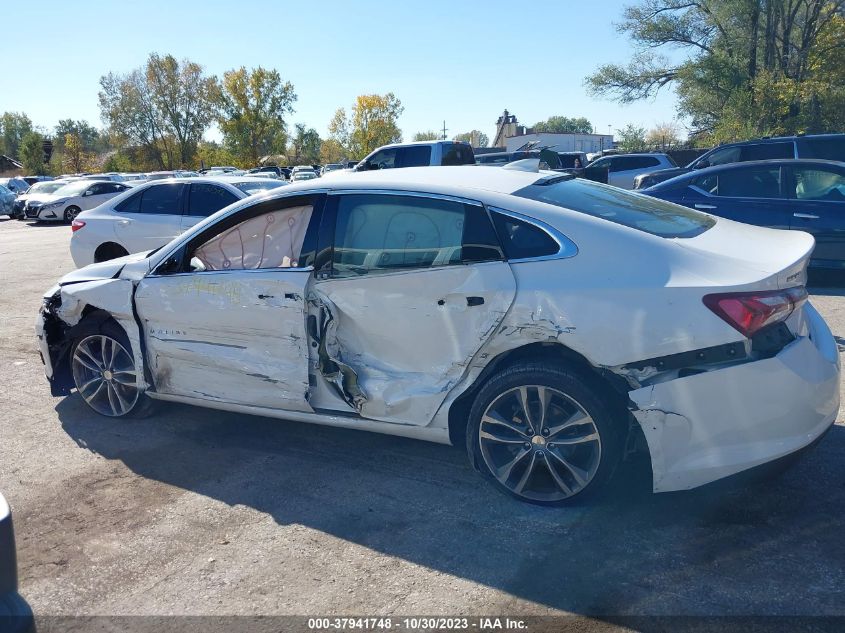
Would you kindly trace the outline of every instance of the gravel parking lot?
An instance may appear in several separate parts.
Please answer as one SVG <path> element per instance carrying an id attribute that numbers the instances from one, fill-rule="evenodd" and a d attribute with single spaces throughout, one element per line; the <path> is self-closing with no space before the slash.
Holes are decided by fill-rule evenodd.
<path id="1" fill-rule="evenodd" d="M 65 225 L 35 225 L 0 219 L 0 488 L 14 510 L 18 541 L 21 591 L 39 617 L 66 614 L 578 614 L 600 623 L 619 615 L 845 615 L 845 429 L 842 418 L 812 453 L 781 476 L 751 483 L 655 496 L 648 493 L 648 476 L 638 464 L 626 465 L 621 478 L 626 484 L 594 505 L 572 509 L 544 509 L 509 500 L 481 481 L 457 449 L 410 440 L 172 405 L 148 420 L 116 423 L 92 414 L 78 397 L 51 398 L 35 346 L 33 323 L 43 292 L 73 266 L 67 249 L 71 230 Z M 845 289 L 828 284 L 814 290 L 812 299 L 845 345 Z"/>

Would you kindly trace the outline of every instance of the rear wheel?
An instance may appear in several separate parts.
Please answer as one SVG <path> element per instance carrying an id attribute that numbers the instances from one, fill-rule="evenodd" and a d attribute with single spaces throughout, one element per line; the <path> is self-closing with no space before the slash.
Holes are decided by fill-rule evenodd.
<path id="1" fill-rule="evenodd" d="M 125 256 L 129 254 L 128 251 L 118 244 L 114 243 L 104 243 L 97 248 L 94 255 L 94 259 L 95 263 L 103 262 Z"/>
<path id="2" fill-rule="evenodd" d="M 125 333 L 116 324 L 106 323 L 99 332 L 82 337 L 74 343 L 70 356 L 71 371 L 76 388 L 88 406 L 101 415 L 115 417 L 141 416 L 150 410 L 151 400 L 139 389 L 138 384 L 142 379 L 141 368 L 136 367 L 135 360 Z"/>
<path id="3" fill-rule="evenodd" d="M 610 478 L 621 458 L 622 436 L 608 406 L 596 386 L 576 372 L 563 368 L 527 364 L 508 369 L 493 377 L 480 391 L 473 406 L 467 430 L 467 445 L 470 457 L 486 477 L 500 490 L 522 500 L 543 505 L 562 505 L 587 498 L 599 491 Z"/>

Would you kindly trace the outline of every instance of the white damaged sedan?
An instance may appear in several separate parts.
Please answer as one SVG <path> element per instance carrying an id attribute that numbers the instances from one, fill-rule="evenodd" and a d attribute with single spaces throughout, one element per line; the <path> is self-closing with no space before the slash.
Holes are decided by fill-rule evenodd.
<path id="1" fill-rule="evenodd" d="M 405 436 L 466 447 L 471 464 L 501 490 L 526 501 L 557 505 L 590 496 L 607 483 L 623 456 L 637 449 L 650 454 L 655 492 L 689 489 L 776 459 L 810 445 L 834 423 L 839 407 L 839 355 L 831 331 L 808 301 L 804 286 L 813 240 L 808 234 L 747 226 L 626 191 L 556 173 L 446 167 L 377 171 L 297 184 L 225 207 L 157 251 L 92 265 L 69 274 L 47 293 L 37 321 L 38 341 L 54 396 L 76 391 L 96 413 L 117 418 L 145 414 L 159 400 Z"/>

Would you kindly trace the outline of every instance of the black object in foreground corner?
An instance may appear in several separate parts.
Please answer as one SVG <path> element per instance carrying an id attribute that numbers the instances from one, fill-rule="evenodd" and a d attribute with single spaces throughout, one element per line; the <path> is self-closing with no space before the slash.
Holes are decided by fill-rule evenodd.
<path id="1" fill-rule="evenodd" d="M 32 611 L 26 602 L 18 593 L 18 584 L 16 554 L 14 534 L 10 509 L 4 497 L 0 494 L 0 633 L 34 633 L 34 623 Z"/>

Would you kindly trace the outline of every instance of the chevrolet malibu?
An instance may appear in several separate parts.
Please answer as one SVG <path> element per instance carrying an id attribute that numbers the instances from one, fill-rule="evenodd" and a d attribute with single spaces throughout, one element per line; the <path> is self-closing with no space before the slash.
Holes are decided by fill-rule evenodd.
<path id="1" fill-rule="evenodd" d="M 650 455 L 655 492 L 690 489 L 776 459 L 813 444 L 834 422 L 839 408 L 839 359 L 833 335 L 808 300 L 804 286 L 813 240 L 807 233 L 752 227 L 637 194 L 553 172 L 442 167 L 341 174 L 327 181 L 303 182 L 233 204 L 202 221 L 160 249 L 86 267 L 67 275 L 46 293 L 37 321 L 38 342 L 54 396 L 74 391 L 98 414 L 115 418 L 145 415 L 159 401 L 186 403 L 225 410 L 392 434 L 465 447 L 471 464 L 501 491 L 537 504 L 563 504 L 591 496 L 608 483 L 622 457 L 639 450 Z"/>

